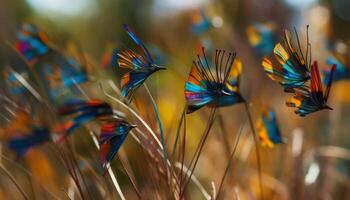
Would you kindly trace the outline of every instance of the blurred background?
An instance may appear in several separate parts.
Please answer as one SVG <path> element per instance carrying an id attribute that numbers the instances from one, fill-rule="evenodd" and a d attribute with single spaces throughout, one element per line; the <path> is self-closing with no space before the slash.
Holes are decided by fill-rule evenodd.
<path id="1" fill-rule="evenodd" d="M 332 88 L 329 104 L 334 110 L 317 112 L 306 117 L 298 117 L 292 109 L 285 106 L 285 101 L 291 96 L 282 92 L 281 87 L 266 76 L 261 65 L 262 56 L 271 54 L 274 44 L 282 38 L 284 29 L 297 30 L 303 50 L 306 43 L 306 25 L 310 25 L 309 35 L 312 46 L 312 60 L 317 60 L 322 69 L 328 67 L 326 60 L 336 52 L 343 54 L 349 68 L 350 24 L 350 1 L 344 0 L 194 0 L 147 0 L 143 1 L 127 0 L 1 0 L 0 7 L 0 68 L 4 75 L 10 62 L 19 71 L 29 70 L 16 57 L 10 44 L 15 44 L 17 31 L 21 24 L 30 23 L 37 26 L 59 50 L 83 63 L 90 80 L 81 86 L 93 98 L 106 99 L 98 85 L 102 83 L 111 94 L 117 95 L 109 83 L 120 86 L 120 72 L 107 64 L 114 48 L 135 47 L 121 25 L 127 23 L 149 49 L 159 65 L 166 66 L 168 70 L 157 72 L 146 81 L 158 105 L 167 140 L 168 151 L 171 152 L 179 122 L 185 105 L 184 87 L 192 62 L 201 46 L 205 46 L 208 56 L 218 49 L 234 50 L 243 63 L 243 72 L 240 82 L 241 93 L 250 104 L 254 120 L 258 119 L 262 111 L 271 106 L 276 112 L 280 130 L 287 142 L 271 148 L 261 148 L 264 192 L 266 199 L 350 199 L 350 137 L 349 133 L 350 107 L 350 79 L 335 82 Z M 243 135 L 224 186 L 220 199 L 257 199 L 258 190 L 254 149 L 244 107 L 240 104 L 220 109 L 194 175 L 211 195 L 219 185 L 239 129 L 243 125 Z M 17 159 L 7 148 L 1 147 L 1 162 L 11 173 L 32 199 L 79 199 L 79 195 L 68 193 L 71 183 L 64 168 L 49 145 L 31 149 L 23 158 Z M 95 172 L 98 153 L 92 146 L 92 142 L 81 129 L 71 140 L 91 194 L 90 199 L 112 199 L 118 197 L 106 182 L 107 178 Z M 148 177 L 152 175 L 144 168 L 149 160 L 140 146 L 129 137 L 122 148 L 120 157 L 126 157 L 144 199 L 163 199 L 162 192 L 156 192 L 154 184 Z M 208 120 L 209 110 L 205 108 L 186 117 L 187 123 L 186 154 L 185 163 L 189 162 Z M 44 107 L 35 108 L 35 100 L 31 95 L 19 98 L 11 98 L 32 109 L 28 117 L 16 117 L 23 120 L 42 121 L 49 125 L 53 119 Z M 135 93 L 134 102 L 140 115 L 156 130 L 157 124 L 154 114 L 144 90 L 140 90 Z M 0 199 L 22 199 L 21 195 L 4 173 L 0 171 Z M 127 199 L 138 199 L 122 168 L 117 158 L 114 162 L 115 172 Z M 258 47 L 250 31 L 259 25 L 268 31 L 268 44 L 262 48 Z M 13 119 L 6 120 L 4 116 L 0 126 L 2 140 L 6 141 L 6 135 L 15 123 Z M 186 199 L 204 199 L 201 192 L 191 183 L 185 195 Z M 28 74 L 30 83 L 39 87 L 47 85 L 47 81 L 32 77 Z M 125 113 L 128 119 L 134 120 L 124 109 L 113 105 Z M 2 111 L 7 108 L 2 102 Z"/>

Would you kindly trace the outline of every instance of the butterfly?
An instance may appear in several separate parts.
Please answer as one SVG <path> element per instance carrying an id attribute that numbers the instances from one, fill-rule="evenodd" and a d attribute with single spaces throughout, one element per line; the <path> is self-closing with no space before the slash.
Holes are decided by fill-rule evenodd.
<path id="1" fill-rule="evenodd" d="M 103 123 L 101 127 L 100 138 L 99 137 L 100 149 L 100 160 L 103 166 L 104 167 L 113 160 L 119 149 L 124 142 L 130 130 L 136 127 L 136 125 L 132 125 L 125 121 L 121 119 L 114 119 L 112 120 L 108 120 Z"/>
<path id="2" fill-rule="evenodd" d="M 311 74 L 310 85 L 307 89 L 303 88 L 296 88 L 294 91 L 294 96 L 285 104 L 289 107 L 296 107 L 295 113 L 301 116 L 305 116 L 311 113 L 321 110 L 325 109 L 334 110 L 326 104 L 329 96 L 332 83 L 333 74 L 336 68 L 336 65 L 333 65 L 330 74 L 330 78 L 327 83 L 324 91 L 321 79 L 317 63 L 315 60 L 311 67 Z"/>
<path id="3" fill-rule="evenodd" d="M 329 56 L 326 61 L 329 66 L 332 66 L 334 63 L 336 66 L 336 70 L 334 71 L 333 80 L 334 82 L 343 80 L 350 79 L 350 70 L 349 66 L 346 66 L 345 62 L 345 58 L 343 57 Z M 326 84 L 331 78 L 331 67 L 328 67 L 323 70 L 323 83 Z"/>
<path id="4" fill-rule="evenodd" d="M 203 9 L 197 9 L 199 10 L 194 10 L 191 14 L 191 23 L 190 30 L 192 34 L 198 35 L 204 32 L 210 28 L 211 27 L 211 23 L 209 19 L 206 15 Z"/>
<path id="5" fill-rule="evenodd" d="M 203 60 L 200 55 L 196 55 L 198 60 L 193 62 L 190 73 L 185 85 L 185 97 L 187 101 L 187 114 L 191 113 L 205 106 L 216 107 L 227 106 L 244 101 L 239 92 L 239 80 L 242 68 L 242 64 L 239 59 L 236 59 L 236 53 L 228 53 L 227 55 L 225 50 L 216 50 L 214 66 L 214 73 L 207 60 L 203 46 L 202 50 Z"/>
<path id="6" fill-rule="evenodd" d="M 49 52 L 50 49 L 48 45 L 48 38 L 44 32 L 38 30 L 34 25 L 30 24 L 23 24 L 17 33 L 17 40 L 15 46 L 16 50 L 25 57 L 28 62 L 31 63 L 35 63 L 38 59 L 39 57 L 44 55 Z"/>
<path id="7" fill-rule="evenodd" d="M 274 48 L 275 36 L 271 25 L 268 24 L 258 23 L 257 22 L 247 27 L 246 31 L 248 40 L 250 44 L 258 55 L 269 55 L 270 53 L 273 49 Z"/>
<path id="8" fill-rule="evenodd" d="M 61 116 L 69 116 L 70 120 L 56 127 L 55 130 L 59 132 L 64 131 L 67 133 L 58 141 L 61 141 L 73 133 L 74 130 L 88 122 L 98 119 L 102 119 L 110 117 L 114 115 L 112 107 L 108 104 L 102 101 L 98 100 L 92 100 L 86 101 L 78 99 L 75 99 L 68 101 L 64 104 L 58 108 L 57 113 Z"/>
<path id="9" fill-rule="evenodd" d="M 48 129 L 46 128 L 33 128 L 32 133 L 29 135 L 23 135 L 18 137 L 14 137 L 8 140 L 7 144 L 8 148 L 12 149 L 16 154 L 16 157 L 19 158 L 23 156 L 28 150 L 29 149 L 38 145 L 42 144 L 51 140 L 51 137 Z"/>
<path id="10" fill-rule="evenodd" d="M 135 90 L 152 74 L 157 71 L 161 69 L 166 69 L 163 67 L 161 67 L 155 64 L 151 55 L 145 46 L 128 25 L 124 24 L 123 26 L 127 33 L 130 37 L 136 44 L 139 48 L 141 53 L 136 52 L 128 49 L 116 52 L 114 56 L 117 58 L 112 60 L 117 60 L 120 68 L 125 68 L 131 70 L 122 76 L 121 83 L 121 92 L 124 97 L 130 98 Z"/>
<path id="11" fill-rule="evenodd" d="M 300 54 L 296 51 L 292 44 L 291 39 L 291 35 L 289 31 L 285 29 L 284 36 L 284 40 L 276 44 L 273 50 L 274 55 L 279 64 L 273 63 L 271 58 L 267 57 L 264 57 L 262 63 L 264 70 L 271 79 L 281 84 L 287 92 L 294 88 L 298 87 L 302 87 L 306 81 L 310 80 L 311 49 L 309 42 L 308 36 L 307 37 L 307 47 L 305 57 L 301 50 L 300 44 L 297 32 L 295 30 L 296 37 L 298 42 L 298 46 Z M 308 35 L 308 26 L 307 25 L 307 36 Z"/>
<path id="12" fill-rule="evenodd" d="M 260 141 L 261 141 L 262 146 L 273 148 L 275 144 L 282 143 L 283 143 L 284 139 L 281 135 L 277 121 L 276 114 L 272 109 L 271 109 L 264 111 L 259 119 L 258 118 L 257 125 L 257 129 Z"/>

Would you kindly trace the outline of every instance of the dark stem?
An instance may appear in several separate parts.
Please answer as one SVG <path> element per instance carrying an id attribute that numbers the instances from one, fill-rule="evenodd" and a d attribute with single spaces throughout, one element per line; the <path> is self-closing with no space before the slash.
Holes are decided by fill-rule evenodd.
<path id="1" fill-rule="evenodd" d="M 184 131 L 183 135 L 182 146 L 182 150 L 181 154 L 182 152 L 181 159 L 181 164 L 180 177 L 179 175 L 180 181 L 179 179 L 180 183 L 180 187 L 183 181 L 183 168 L 185 155 L 186 145 L 186 116 L 184 113 L 183 125 L 184 123 L 183 131 Z"/>
<path id="2" fill-rule="evenodd" d="M 156 103 L 150 91 L 145 83 L 144 82 L 144 87 L 151 101 L 155 114 L 158 124 L 160 133 L 160 137 L 163 151 L 164 169 L 165 169 L 167 180 L 168 178 L 168 183 L 169 185 L 171 181 L 170 178 L 169 170 L 167 165 L 168 157 L 166 148 L 165 137 L 163 129 L 163 125 L 161 120 L 159 111 Z"/>
<path id="3" fill-rule="evenodd" d="M 245 100 L 244 103 L 248 118 L 249 122 L 253 134 L 254 144 L 255 142 L 256 154 L 256 158 L 258 167 L 259 185 L 260 189 L 261 199 L 264 200 L 263 188 L 262 183 L 262 174 L 261 163 L 259 147 L 258 137 L 255 131 L 254 125 L 250 111 L 248 103 Z"/>
<path id="4" fill-rule="evenodd" d="M 204 134 L 200 142 L 194 155 L 188 168 L 189 169 L 190 169 L 193 162 L 194 162 L 193 166 L 190 172 L 190 174 L 185 182 L 185 183 L 180 192 L 180 200 L 184 194 L 185 190 L 187 186 L 190 181 L 195 169 L 198 162 L 199 158 L 201 154 L 205 143 L 207 139 L 212 126 L 213 125 L 216 108 L 213 108 L 211 111 L 209 120 L 208 121 Z M 187 174 L 187 173 L 188 172 L 184 173 Z"/>

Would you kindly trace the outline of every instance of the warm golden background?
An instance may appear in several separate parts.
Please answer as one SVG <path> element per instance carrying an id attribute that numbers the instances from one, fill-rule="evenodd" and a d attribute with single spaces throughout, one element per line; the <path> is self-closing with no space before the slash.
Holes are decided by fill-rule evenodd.
<path id="1" fill-rule="evenodd" d="M 0 0 L 0 40 L 14 43 L 17 27 L 23 23 L 33 23 L 45 32 L 57 47 L 72 54 L 84 52 L 84 56 L 88 63 L 87 69 L 93 80 L 82 86 L 94 98 L 105 99 L 98 86 L 99 82 L 103 82 L 109 92 L 114 93 L 107 84 L 109 79 L 119 86 L 118 72 L 114 69 L 103 69 L 101 62 L 103 55 L 115 47 L 120 48 L 133 44 L 121 26 L 125 23 L 129 24 L 148 47 L 156 47 L 161 53 L 162 65 L 168 68 L 153 75 L 146 81 L 157 102 L 165 128 L 169 152 L 171 152 L 173 141 L 185 102 L 183 89 L 192 61 L 195 57 L 199 45 L 207 41 L 211 42 L 212 47 L 236 51 L 244 66 L 241 81 L 241 93 L 251 104 L 254 119 L 255 121 L 268 104 L 276 110 L 281 132 L 288 139 L 286 144 L 277 145 L 274 149 L 262 148 L 263 181 L 266 199 L 335 199 L 350 199 L 350 135 L 350 83 L 346 80 L 333 85 L 329 105 L 335 110 L 318 112 L 302 118 L 294 114 L 293 109 L 285 107 L 285 101 L 289 95 L 285 95 L 280 87 L 266 76 L 261 66 L 261 57 L 255 54 L 248 42 L 246 28 L 254 22 L 272 23 L 277 39 L 281 37 L 284 29 L 295 26 L 304 42 L 306 24 L 310 25 L 310 38 L 312 45 L 313 59 L 318 61 L 323 68 L 325 60 L 330 54 L 326 47 L 327 40 L 339 40 L 350 48 L 350 2 L 345 0 L 215 0 L 147 0 L 143 1 L 125 0 Z M 218 187 L 237 133 L 241 125 L 245 124 L 243 131 L 243 136 L 224 187 L 226 192 L 220 196 L 224 199 L 253 199 L 258 192 L 255 158 L 244 106 L 240 104 L 220 109 L 202 156 L 199 161 L 195 174 L 209 194 L 212 194 L 212 184 Z M 47 144 L 30 150 L 23 158 L 16 160 L 6 148 L 1 147 L 1 164 L 6 166 L 32 199 L 52 199 L 50 193 L 60 199 L 69 199 L 71 182 L 63 166 Z M 89 199 L 113 199 L 118 198 L 107 179 L 94 170 L 98 168 L 97 153 L 90 139 L 83 130 L 73 136 L 71 140 L 86 180 L 90 193 Z M 165 196 L 155 189 L 157 184 L 152 181 L 150 170 L 146 169 L 150 161 L 140 146 L 129 136 L 119 153 L 121 157 L 126 157 L 144 199 L 161 199 Z M 187 116 L 187 145 L 186 162 L 189 162 L 202 133 L 209 115 L 209 109 L 204 109 Z M 157 126 L 151 105 L 143 90 L 138 90 L 134 100 L 142 117 L 156 130 Z M 203 33 L 196 36 L 189 31 L 193 13 L 202 8 L 214 26 Z M 22 199 L 21 195 L 4 173 L 0 171 L 0 199 Z M 116 158 L 113 164 L 122 189 L 128 199 L 137 199 L 120 165 L 120 161 Z M 200 192 L 191 184 L 185 199 L 202 199 Z M 0 61 L 1 69 L 6 56 L 7 46 L 2 44 Z M 10 129 L 13 124 L 1 121 L 0 130 Z M 43 118 L 49 114 L 44 111 L 37 114 Z M 132 120 L 127 111 L 120 108 Z M 73 198 L 79 199 L 78 195 L 73 194 Z"/>

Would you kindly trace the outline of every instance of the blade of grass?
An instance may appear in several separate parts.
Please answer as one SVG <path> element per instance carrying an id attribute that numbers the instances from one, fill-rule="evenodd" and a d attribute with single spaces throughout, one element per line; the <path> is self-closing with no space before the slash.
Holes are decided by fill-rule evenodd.
<path id="1" fill-rule="evenodd" d="M 126 199 L 125 198 L 124 194 L 123 194 L 119 184 L 111 167 L 107 167 L 108 171 L 108 175 L 109 174 L 113 184 L 118 194 L 122 200 Z M 91 137 L 94 143 L 97 150 L 101 149 L 97 138 L 93 132 L 91 131 L 89 131 Z M 75 82 L 74 83 L 74 84 L 83 95 L 86 98 L 90 100 L 89 94 L 88 96 L 85 91 L 82 89 L 80 85 Z"/>
<path id="2" fill-rule="evenodd" d="M 175 154 L 177 147 L 178 141 L 180 134 L 181 127 L 184 120 L 186 110 L 186 106 L 183 110 L 183 112 L 182 112 L 179 124 L 177 128 L 175 139 L 172 152 L 171 155 L 171 157 L 174 161 L 175 155 Z"/>
<path id="3" fill-rule="evenodd" d="M 157 145 L 161 150 L 161 154 L 163 151 L 163 147 L 160 141 L 157 136 L 154 132 L 150 127 L 136 111 L 130 107 L 120 100 L 111 95 L 106 92 L 101 82 L 100 81 L 99 85 L 104 95 L 118 104 L 122 106 L 122 107 L 130 112 L 132 116 L 136 117 L 136 118 L 146 129 L 150 134 Z M 172 165 L 171 164 L 169 160 L 167 160 L 167 164 L 170 169 Z M 178 182 L 175 176 L 174 179 L 172 180 L 176 185 Z M 142 132 L 137 128 L 135 128 L 136 131 L 141 134 Z M 137 137 L 132 136 L 135 138 Z M 174 195 L 176 195 L 175 192 Z"/>
<path id="4" fill-rule="evenodd" d="M 162 123 L 160 115 L 159 110 L 155 101 L 149 89 L 146 84 L 145 82 L 143 85 L 150 99 L 155 113 L 159 128 L 160 133 L 160 137 L 163 148 L 162 147 L 163 153 L 164 163 L 167 176 L 169 180 L 168 180 L 170 184 L 169 172 L 168 170 L 167 163 L 168 157 L 166 148 L 165 137 L 163 129 L 163 123 Z"/>

